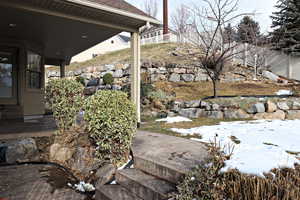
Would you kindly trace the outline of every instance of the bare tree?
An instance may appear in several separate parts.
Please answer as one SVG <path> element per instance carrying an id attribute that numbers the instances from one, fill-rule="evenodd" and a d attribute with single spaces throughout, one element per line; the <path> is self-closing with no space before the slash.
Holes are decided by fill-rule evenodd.
<path id="1" fill-rule="evenodd" d="M 247 14 L 236 14 L 238 6 L 238 0 L 201 0 L 205 4 L 201 6 L 196 5 L 191 9 L 193 21 L 193 26 L 195 31 L 196 37 L 192 40 L 192 44 L 199 50 L 200 55 L 198 56 L 199 66 L 205 70 L 210 78 L 213 84 L 213 96 L 217 98 L 217 85 L 219 78 L 223 71 L 226 62 L 230 62 L 235 54 L 239 54 L 246 50 L 243 48 L 237 48 L 242 45 L 232 41 L 225 43 L 225 36 L 224 31 L 225 25 L 231 22 L 235 19 L 242 16 Z"/>
<path id="2" fill-rule="evenodd" d="M 171 18 L 171 22 L 174 29 L 180 36 L 186 35 L 190 31 L 191 27 L 191 18 L 192 14 L 190 10 L 183 4 L 181 4 L 172 15 Z"/>
<path id="3" fill-rule="evenodd" d="M 158 4 L 157 0 L 145 0 L 143 6 L 145 13 L 152 17 L 157 18 L 158 10 Z"/>

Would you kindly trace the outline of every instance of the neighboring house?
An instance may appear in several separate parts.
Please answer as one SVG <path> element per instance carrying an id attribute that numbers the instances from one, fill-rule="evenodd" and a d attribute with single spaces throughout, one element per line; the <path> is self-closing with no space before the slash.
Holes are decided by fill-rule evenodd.
<path id="1" fill-rule="evenodd" d="M 123 0 L 22 0 L 1 0 L 0 3 L 0 74 L 0 119 L 24 119 L 25 117 L 42 116 L 45 112 L 44 98 L 45 76 L 45 65 L 49 65 L 60 66 L 60 74 L 63 78 L 65 74 L 65 65 L 69 64 L 73 56 L 102 42 L 124 31 L 131 33 L 132 49 L 132 71 L 131 75 L 132 85 L 132 99 L 136 106 L 137 112 L 139 117 L 140 108 L 139 95 L 140 66 L 139 29 L 148 23 L 155 24 L 160 24 L 157 20 L 147 15 L 143 12 Z"/>
<path id="2" fill-rule="evenodd" d="M 112 37 L 107 40 L 92 47 L 76 55 L 71 59 L 71 63 L 76 62 L 81 62 L 92 59 L 93 58 L 99 55 L 114 51 L 123 49 L 131 47 L 130 46 L 130 37 L 128 37 L 124 35 L 119 34 L 117 35 Z"/>
<path id="3" fill-rule="evenodd" d="M 159 24 L 161 25 L 155 26 L 150 26 L 149 28 L 145 28 L 141 33 L 141 44 L 150 44 L 154 43 L 171 42 L 178 42 L 179 40 L 178 36 L 174 30 L 169 29 L 169 33 L 165 35 L 163 35 L 163 25 Z"/>

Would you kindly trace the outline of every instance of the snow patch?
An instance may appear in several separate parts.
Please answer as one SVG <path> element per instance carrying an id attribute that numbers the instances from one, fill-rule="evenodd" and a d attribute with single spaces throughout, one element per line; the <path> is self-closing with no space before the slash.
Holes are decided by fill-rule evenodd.
<path id="1" fill-rule="evenodd" d="M 75 189 L 76 190 L 84 193 L 85 192 L 90 192 L 95 191 L 95 187 L 92 184 L 88 183 L 83 182 L 85 181 L 81 181 L 77 184 L 74 184 L 74 186 L 70 183 L 66 184 L 70 187 Z"/>
<path id="2" fill-rule="evenodd" d="M 193 121 L 189 119 L 184 117 L 178 116 L 176 117 L 169 117 L 161 119 L 155 120 L 158 122 L 174 123 L 181 122 L 189 122 Z"/>
<path id="3" fill-rule="evenodd" d="M 193 140 L 203 142 L 212 142 L 216 139 L 222 146 L 227 145 L 234 145 L 234 151 L 230 160 L 226 161 L 226 165 L 223 171 L 235 168 L 244 173 L 253 174 L 263 176 L 263 172 L 269 172 L 271 169 L 281 167 L 294 167 L 294 163 L 300 163 L 299 158 L 295 154 L 299 153 L 298 156 L 300 156 L 300 120 L 288 120 L 284 121 L 278 120 L 258 120 L 256 121 L 228 122 L 222 122 L 218 125 L 210 126 L 205 126 L 187 129 L 182 129 L 172 128 L 171 130 L 179 133 L 183 135 L 201 135 L 201 139 L 192 138 Z M 237 144 L 232 140 L 232 136 L 241 142 Z M 296 152 L 294 153 L 289 153 L 287 152 Z"/>
<path id="4" fill-rule="evenodd" d="M 278 90 L 280 91 L 276 92 L 276 95 L 293 95 L 293 92 L 289 90 Z"/>

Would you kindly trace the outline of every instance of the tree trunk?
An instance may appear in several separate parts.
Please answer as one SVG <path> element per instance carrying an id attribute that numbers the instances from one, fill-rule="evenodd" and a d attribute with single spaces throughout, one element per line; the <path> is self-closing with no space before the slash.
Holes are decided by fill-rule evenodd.
<path id="1" fill-rule="evenodd" d="M 217 88 L 216 90 L 217 85 L 217 81 L 216 80 L 212 80 L 213 86 L 213 97 L 216 98 L 217 96 Z"/>

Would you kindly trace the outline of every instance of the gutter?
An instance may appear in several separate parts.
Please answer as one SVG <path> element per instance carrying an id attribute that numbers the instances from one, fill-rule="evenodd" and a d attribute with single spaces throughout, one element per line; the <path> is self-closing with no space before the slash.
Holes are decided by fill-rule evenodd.
<path id="1" fill-rule="evenodd" d="M 143 21 L 148 22 L 152 24 L 161 24 L 161 22 L 153 18 L 144 16 L 137 14 L 136 14 L 119 9 L 104 5 L 88 1 L 89 0 L 63 0 L 67 2 L 76 4 L 92 8 L 106 11 L 120 15 L 136 19 Z"/>

